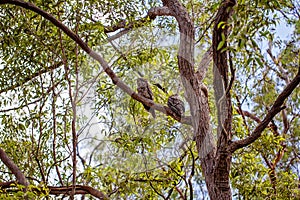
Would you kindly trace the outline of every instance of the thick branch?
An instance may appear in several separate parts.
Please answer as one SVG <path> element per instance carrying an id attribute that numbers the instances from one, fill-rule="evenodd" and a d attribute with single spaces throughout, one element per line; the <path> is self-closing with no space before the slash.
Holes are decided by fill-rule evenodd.
<path id="1" fill-rule="evenodd" d="M 101 55 L 95 52 L 76 34 L 61 22 L 54 17 L 50 14 L 31 3 L 20 0 L 1 0 L 0 4 L 11 4 L 19 6 L 37 13 L 44 17 L 46 19 L 52 22 L 54 25 L 60 29 L 79 45 L 80 47 L 94 59 L 98 61 L 101 65 L 103 69 L 113 82 L 116 85 L 121 89 L 128 94 L 134 99 L 142 103 L 147 106 L 151 107 L 156 110 L 160 111 L 183 123 L 190 124 L 188 118 L 181 119 L 172 112 L 166 107 L 162 105 L 156 104 L 152 101 L 141 96 L 134 91 L 127 85 L 115 74 Z"/>
<path id="2" fill-rule="evenodd" d="M 298 85 L 300 82 L 300 66 L 298 70 L 298 74 L 296 76 L 286 87 L 277 98 L 274 103 L 273 105 L 263 120 L 256 128 L 249 137 L 245 138 L 245 139 L 233 142 L 229 147 L 229 151 L 233 152 L 240 148 L 247 146 L 257 140 L 261 135 L 263 131 L 268 125 L 276 114 L 280 112 L 283 108 L 281 107 L 284 103 L 284 102 Z"/>
<path id="3" fill-rule="evenodd" d="M 215 99 L 217 107 L 218 123 L 218 146 L 225 146 L 231 137 L 232 111 L 231 101 L 231 97 L 230 92 L 227 92 L 230 88 L 228 72 L 228 51 L 223 49 L 227 47 L 227 43 L 228 29 L 229 27 L 227 23 L 233 11 L 233 7 L 236 3 L 235 0 L 230 0 L 226 1 L 223 1 L 218 11 L 215 21 L 213 32 L 213 60 L 214 64 L 213 68 L 214 80 L 214 91 Z M 224 43 L 221 49 L 218 49 L 220 44 Z"/>
<path id="4" fill-rule="evenodd" d="M 0 148 L 0 158 L 1 160 L 7 167 L 15 176 L 19 183 L 27 187 L 29 184 L 26 179 L 26 178 L 19 168 L 17 166 L 8 156 L 3 149 Z"/>
<path id="5" fill-rule="evenodd" d="M 76 185 L 75 190 L 75 194 L 89 194 L 99 199 L 103 200 L 107 200 L 110 198 L 102 192 L 92 187 L 85 185 Z M 72 186 L 63 186 L 59 187 L 53 186 L 47 186 L 45 187 L 49 189 L 49 194 L 52 195 L 70 195 L 72 190 Z M 0 189 L 3 188 L 7 189 L 10 188 L 15 188 L 15 187 L 18 182 L 16 181 L 11 181 L 7 182 L 0 182 Z M 39 194 L 45 192 L 46 192 L 44 187 L 42 188 L 37 188 L 33 187 L 32 189 L 33 191 L 38 193 Z M 16 191 L 18 191 L 18 188 L 16 188 Z"/>
<path id="6" fill-rule="evenodd" d="M 202 88 L 202 84 L 201 79 L 197 78 L 203 76 L 203 74 L 198 74 L 204 72 L 204 70 L 196 74 L 194 67 L 194 45 L 195 43 L 194 38 L 195 34 L 194 25 L 188 13 L 186 8 L 177 0 L 163 0 L 163 5 L 168 7 L 177 21 L 179 26 L 180 36 L 180 41 L 178 55 L 177 54 L 178 62 L 178 66 L 185 93 L 186 100 L 188 101 L 190 107 L 193 127 L 194 131 L 194 136 L 197 144 L 197 148 L 200 156 L 203 157 L 207 156 L 209 153 L 214 152 L 215 147 L 212 136 L 211 131 L 209 111 L 207 91 L 206 89 Z"/>
<path id="7" fill-rule="evenodd" d="M 228 34 L 229 25 L 227 24 L 228 20 L 232 14 L 233 10 L 233 6 L 236 4 L 236 0 L 225 0 L 227 1 L 223 1 L 218 11 L 215 21 L 215 23 L 213 31 L 213 59 L 215 67 L 218 69 L 218 72 L 224 82 L 224 85 L 226 89 L 228 85 L 228 66 L 227 62 L 228 58 L 227 53 L 229 51 L 224 51 L 223 49 L 227 47 L 227 43 L 226 41 Z M 223 45 L 221 49 L 218 49 L 219 45 L 223 41 Z"/>
<path id="8" fill-rule="evenodd" d="M 84 185 L 76 185 L 75 190 L 75 194 L 89 194 L 102 200 L 106 200 L 109 199 L 105 194 L 100 191 L 95 189 L 92 187 Z M 72 190 L 72 186 L 64 187 L 60 187 L 48 186 L 49 192 L 49 194 L 53 195 L 70 194 Z"/>
<path id="9" fill-rule="evenodd" d="M 175 0 L 163 0 L 163 4 L 168 7 L 173 14 L 177 21 L 179 26 L 180 36 L 180 41 L 178 55 L 178 65 L 180 73 L 182 77 L 188 80 L 192 83 L 192 87 L 196 90 L 198 86 L 194 72 L 194 37 L 195 33 L 193 23 L 190 18 L 187 11 L 184 7 L 179 1 Z"/>
<path id="10" fill-rule="evenodd" d="M 169 9 L 168 7 L 164 6 L 162 7 L 155 7 L 151 8 L 148 12 L 148 17 L 149 15 L 150 19 L 153 19 L 158 16 L 173 16 L 173 14 Z"/>

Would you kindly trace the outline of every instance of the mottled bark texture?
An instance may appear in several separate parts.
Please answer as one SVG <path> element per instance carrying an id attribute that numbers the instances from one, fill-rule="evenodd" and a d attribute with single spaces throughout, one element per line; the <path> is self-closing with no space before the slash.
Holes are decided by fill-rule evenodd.
<path id="1" fill-rule="evenodd" d="M 209 192 L 211 199 L 231 199 L 232 196 L 230 187 L 229 176 L 232 154 L 228 149 L 229 141 L 231 141 L 232 109 L 230 90 L 231 88 L 229 77 L 228 55 L 228 51 L 222 50 L 228 46 L 226 40 L 229 34 L 228 29 L 229 28 L 228 21 L 233 11 L 233 7 L 236 3 L 235 0 L 224 0 L 220 6 L 216 17 L 213 32 L 213 63 L 214 85 L 214 92 L 217 110 L 218 127 L 217 132 L 217 151 L 215 157 L 215 163 L 213 171 L 214 182 L 215 186 Z M 221 42 L 224 43 L 221 49 L 217 49 Z"/>
<path id="2" fill-rule="evenodd" d="M 197 73 L 195 73 L 194 58 L 194 30 L 193 23 L 183 5 L 176 0 L 163 0 L 164 6 L 168 7 L 171 13 L 176 19 L 179 25 L 180 35 L 180 43 L 178 55 L 178 64 L 181 77 L 185 91 L 185 95 L 190 107 L 195 138 L 201 162 L 201 166 L 205 177 L 206 183 L 209 193 L 211 199 L 231 199 L 231 192 L 229 184 L 229 175 L 231 159 L 231 152 L 227 151 L 227 146 L 230 139 L 232 114 L 230 93 L 226 92 L 228 85 L 228 75 L 227 52 L 222 52 L 216 48 L 222 39 L 221 34 L 228 35 L 227 30 L 228 26 L 217 26 L 221 22 L 226 23 L 229 18 L 232 11 L 232 7 L 235 5 L 235 1 L 224 1 L 220 7 L 215 22 L 215 26 L 213 32 L 213 50 L 214 72 L 214 83 L 216 103 L 218 110 L 218 140 L 216 145 L 211 131 L 208 101 L 208 97 L 203 88 L 202 80 L 204 76 L 205 69 L 198 68 Z"/>

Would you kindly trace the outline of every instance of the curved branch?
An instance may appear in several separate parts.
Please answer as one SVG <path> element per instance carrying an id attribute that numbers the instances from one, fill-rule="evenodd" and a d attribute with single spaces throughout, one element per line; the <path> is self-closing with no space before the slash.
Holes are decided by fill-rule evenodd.
<path id="1" fill-rule="evenodd" d="M 182 77 L 190 81 L 189 85 L 190 84 L 192 84 L 193 89 L 199 89 L 198 86 L 194 72 L 194 38 L 195 32 L 193 23 L 190 18 L 187 11 L 183 5 L 177 0 L 163 0 L 163 4 L 170 9 L 170 11 L 176 19 L 178 23 L 179 27 L 180 35 L 180 41 L 178 55 L 177 54 L 178 60 L 178 65 L 180 73 Z"/>
<path id="2" fill-rule="evenodd" d="M 75 188 L 75 194 L 89 194 L 102 200 L 106 200 L 109 199 L 105 194 L 100 191 L 95 189 L 92 187 L 84 185 L 76 185 Z M 73 186 L 60 187 L 48 186 L 49 192 L 49 194 L 54 195 L 66 194 L 70 194 L 72 191 Z"/>
<path id="3" fill-rule="evenodd" d="M 45 189 L 48 188 L 49 190 L 49 194 L 52 195 L 70 195 L 72 191 L 73 186 L 47 186 L 43 187 L 36 187 L 30 188 L 38 194 L 46 193 Z M 75 194 L 89 194 L 101 200 L 107 200 L 110 198 L 102 192 L 92 187 L 85 185 L 76 185 L 75 188 Z M 17 181 L 10 181 L 8 182 L 0 182 L 0 188 L 4 188 L 6 189 L 11 188 L 15 188 L 16 184 L 20 183 Z M 16 188 L 16 191 L 18 191 L 18 188 Z"/>
<path id="4" fill-rule="evenodd" d="M 258 139 L 263 131 L 268 125 L 276 114 L 277 114 L 283 109 L 282 104 L 283 106 L 284 102 L 298 85 L 299 85 L 300 81 L 300 66 L 297 74 L 294 78 L 286 87 L 277 98 L 274 103 L 273 105 L 263 120 L 255 129 L 250 136 L 242 140 L 236 141 L 230 144 L 229 148 L 229 151 L 233 152 L 252 143 Z"/>
<path id="5" fill-rule="evenodd" d="M 207 96 L 205 92 L 207 90 L 202 90 L 202 86 L 201 79 L 198 79 L 199 74 L 195 74 L 194 63 L 194 38 L 195 34 L 194 25 L 185 7 L 177 0 L 163 0 L 163 5 L 168 7 L 177 21 L 179 26 L 180 36 L 180 41 L 179 48 L 177 56 L 178 60 L 178 66 L 181 78 L 182 83 L 185 90 L 185 97 L 189 104 L 191 112 L 192 120 L 192 124 L 194 129 L 195 139 L 197 144 L 197 148 L 199 153 L 204 156 L 214 148 L 214 144 L 211 137 L 210 117 L 209 114 L 208 100 Z M 207 139 L 206 143 L 203 141 Z"/>
<path id="6" fill-rule="evenodd" d="M 148 12 L 146 16 L 138 20 L 131 22 L 126 22 L 126 20 L 123 20 L 116 24 L 112 26 L 105 26 L 104 28 L 104 32 L 107 33 L 114 32 L 120 29 L 124 28 L 125 30 L 129 30 L 133 28 L 142 27 L 143 25 L 151 20 L 153 20 L 158 16 L 171 16 L 172 14 L 168 8 L 166 7 L 152 7 Z"/>
<path id="7" fill-rule="evenodd" d="M 187 124 L 191 124 L 189 117 L 182 119 L 174 114 L 170 109 L 165 106 L 155 103 L 151 100 L 145 98 L 138 94 L 134 91 L 119 78 L 112 70 L 108 64 L 101 55 L 92 50 L 81 38 L 61 22 L 54 17 L 50 14 L 31 3 L 20 0 L 0 0 L 0 4 L 10 4 L 22 7 L 31 11 L 35 12 L 51 22 L 58 28 L 62 30 L 66 34 L 73 40 L 90 56 L 94 59 L 98 61 L 107 75 L 111 78 L 112 82 L 129 95 L 134 99 L 148 106 L 165 114 L 170 116 L 179 122 Z"/>

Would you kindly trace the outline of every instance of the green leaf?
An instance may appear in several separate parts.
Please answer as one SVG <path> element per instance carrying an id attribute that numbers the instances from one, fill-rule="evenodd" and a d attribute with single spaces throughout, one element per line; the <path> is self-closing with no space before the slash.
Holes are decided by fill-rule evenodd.
<path id="1" fill-rule="evenodd" d="M 217 50 L 219 50 L 224 46 L 225 42 L 226 41 L 220 41 L 220 42 L 217 47 Z"/>

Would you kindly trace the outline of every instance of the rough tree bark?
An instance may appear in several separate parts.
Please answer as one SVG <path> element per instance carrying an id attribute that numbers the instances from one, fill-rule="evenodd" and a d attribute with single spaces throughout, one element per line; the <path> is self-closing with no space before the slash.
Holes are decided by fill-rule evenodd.
<path id="1" fill-rule="evenodd" d="M 242 140 L 231 142 L 231 129 L 232 113 L 230 92 L 232 81 L 228 77 L 228 52 L 219 50 L 217 48 L 220 42 L 226 38 L 228 34 L 228 29 L 227 22 L 231 15 L 233 7 L 236 3 L 235 0 L 226 0 L 222 1 L 215 19 L 215 25 L 213 29 L 213 44 L 212 49 L 214 65 L 214 82 L 215 96 L 218 114 L 218 137 L 215 143 L 210 124 L 210 113 L 208 103 L 208 97 L 206 89 L 202 82 L 210 59 L 206 59 L 203 66 L 200 66 L 196 73 L 194 63 L 194 27 L 186 9 L 178 0 L 162 0 L 164 7 L 150 9 L 148 15 L 152 19 L 158 16 L 165 15 L 174 16 L 179 24 L 180 36 L 180 44 L 178 54 L 178 63 L 181 79 L 184 87 L 186 99 L 190 106 L 191 114 L 191 118 L 184 118 L 181 122 L 193 125 L 195 139 L 209 195 L 212 200 L 227 200 L 232 198 L 229 181 L 229 174 L 232 154 L 238 149 L 246 146 L 252 143 L 259 138 L 262 132 L 268 125 L 274 116 L 283 109 L 282 105 L 287 98 L 300 82 L 300 67 L 297 75 L 283 91 L 278 97 L 264 119 L 248 137 Z M 82 39 L 63 24 L 51 15 L 32 4 L 19 0 L 1 0 L 0 4 L 13 4 L 34 11 L 50 21 L 63 31 L 79 45 L 86 53 L 99 62 L 107 74 L 115 84 L 134 99 L 156 110 L 164 113 L 179 121 L 183 119 L 176 115 L 167 107 L 157 104 L 151 100 L 145 98 L 138 94 L 127 85 L 115 74 L 101 55 L 93 51 Z M 91 193 L 88 188 L 81 188 L 86 192 Z M 206 55 L 210 55 L 211 51 L 210 49 Z M 227 45 L 225 40 L 223 48 Z"/>
<path id="2" fill-rule="evenodd" d="M 194 69 L 194 29 L 193 24 L 185 8 L 176 0 L 163 0 L 164 5 L 170 9 L 171 15 L 175 17 L 179 25 L 180 35 L 180 43 L 178 55 L 178 64 L 181 77 L 185 91 L 185 95 L 190 107 L 195 138 L 197 145 L 199 155 L 201 159 L 201 166 L 205 177 L 206 183 L 209 193 L 211 199 L 231 199 L 231 192 L 229 184 L 229 175 L 231 159 L 231 153 L 226 149 L 231 138 L 231 123 L 232 119 L 231 98 L 227 88 L 231 85 L 228 82 L 228 75 L 227 52 L 216 49 L 222 38 L 221 34 L 227 36 L 227 28 L 226 23 L 232 11 L 232 7 L 235 5 L 235 1 L 224 1 L 220 7 L 215 22 L 213 33 L 213 50 L 214 72 L 214 85 L 216 102 L 218 113 L 218 136 L 217 147 L 214 141 L 210 125 L 210 121 L 208 101 L 208 97 L 204 91 L 202 80 L 196 77 L 204 77 L 204 74 L 195 74 Z M 224 22 L 225 26 L 219 26 L 220 22 Z M 206 70 L 198 69 L 198 73 Z M 226 47 L 226 41 L 223 46 Z"/>
<path id="3" fill-rule="evenodd" d="M 209 191 L 212 199 L 231 199 L 231 192 L 229 178 L 232 154 L 227 148 L 231 140 L 232 108 L 231 97 L 230 92 L 232 81 L 229 81 L 228 72 L 228 51 L 221 51 L 228 46 L 227 45 L 226 40 L 228 36 L 228 21 L 233 11 L 233 7 L 236 3 L 235 0 L 227 0 L 223 1 L 219 8 L 215 21 L 213 32 L 213 63 L 214 85 L 214 91 L 217 110 L 218 125 L 217 134 L 217 151 L 214 159 L 215 164 L 213 170 L 213 174 L 215 187 Z M 225 42 L 224 43 L 221 49 L 217 49 L 221 42 Z"/>

